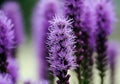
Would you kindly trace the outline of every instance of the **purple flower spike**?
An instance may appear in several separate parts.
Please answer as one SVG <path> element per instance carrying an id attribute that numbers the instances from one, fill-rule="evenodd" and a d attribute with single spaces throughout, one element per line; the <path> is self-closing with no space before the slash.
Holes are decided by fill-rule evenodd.
<path id="1" fill-rule="evenodd" d="M 24 39 L 23 28 L 23 24 L 21 12 L 20 7 L 18 3 L 13 1 L 9 1 L 5 3 L 4 3 L 2 7 L 2 8 L 7 15 L 9 19 L 10 18 L 14 24 L 15 36 L 15 40 L 16 40 L 18 44 L 22 43 Z"/>
<path id="2" fill-rule="evenodd" d="M 8 19 L 6 15 L 1 11 L 0 12 L 0 73 L 6 73 L 7 71 L 7 67 L 8 63 L 7 62 L 7 58 L 10 54 L 11 48 L 12 50 L 15 46 L 13 45 L 15 44 L 14 39 L 14 33 L 13 24 L 12 24 L 10 19 Z"/>
<path id="3" fill-rule="evenodd" d="M 110 60 L 108 60 L 110 67 L 111 77 L 110 75 L 111 80 L 111 84 L 115 84 L 115 73 L 116 61 L 118 50 L 118 49 L 117 45 L 118 47 L 117 43 L 109 43 L 108 48 L 108 59 Z"/>
<path id="4" fill-rule="evenodd" d="M 96 45 L 97 59 L 96 57 L 97 65 L 97 69 L 99 70 L 99 74 L 101 79 L 101 84 L 104 84 L 104 78 L 106 74 L 105 73 L 107 69 L 108 61 L 107 55 L 108 57 L 107 49 L 108 45 L 107 45 L 109 34 L 110 36 L 111 30 L 113 27 L 113 25 L 115 22 L 116 21 L 114 8 L 112 3 L 111 0 L 98 0 L 98 2 L 96 4 L 95 9 L 96 13 L 95 11 L 96 17 L 96 29 L 95 33 Z"/>
<path id="5" fill-rule="evenodd" d="M 36 7 L 34 12 L 32 21 L 33 25 L 33 32 L 35 43 L 37 54 L 39 60 L 38 60 L 40 65 L 39 69 L 40 73 L 39 72 L 40 76 L 40 79 L 44 80 L 48 80 L 48 74 L 49 74 L 47 70 L 48 70 L 48 62 L 46 61 L 46 57 L 48 57 L 48 52 L 46 47 L 46 43 L 47 37 L 48 29 L 50 25 L 49 21 L 56 15 L 54 14 L 62 13 L 58 11 L 60 11 L 59 3 L 58 0 L 42 0 L 40 1 L 39 1 Z"/>
<path id="6" fill-rule="evenodd" d="M 11 77 L 7 74 L 5 75 L 1 75 L 0 73 L 0 84 L 13 84 Z"/>
<path id="7" fill-rule="evenodd" d="M 16 82 L 18 78 L 18 71 L 19 67 L 18 69 L 18 64 L 15 59 L 9 57 L 8 60 L 8 65 L 7 69 L 8 67 L 8 72 L 11 76 L 14 82 Z"/>
<path id="8" fill-rule="evenodd" d="M 114 7 L 112 1 L 113 0 L 97 0 L 96 5 L 95 9 L 96 7 L 96 13 L 97 27 L 97 31 L 102 32 L 99 30 L 103 30 L 107 36 L 108 35 L 111 33 L 112 28 L 113 28 L 116 21 L 116 17 Z"/>
<path id="9" fill-rule="evenodd" d="M 74 34 L 75 32 L 76 39 L 75 37 L 76 45 L 75 43 L 76 47 L 76 49 L 75 47 L 76 52 L 75 54 L 77 58 L 77 64 L 79 65 L 76 70 L 76 72 L 78 76 L 79 84 L 81 84 L 82 80 L 81 78 L 83 78 L 83 81 L 87 83 L 88 84 L 90 83 L 87 82 L 85 81 L 90 81 L 91 79 L 89 80 L 90 75 L 88 75 L 92 72 L 90 72 L 92 68 L 91 64 L 89 62 L 93 63 L 92 62 L 92 56 L 93 50 L 93 46 L 89 45 L 92 43 L 91 40 L 93 31 L 95 27 L 95 20 L 93 16 L 94 16 L 93 13 L 94 12 L 91 7 L 90 1 L 88 0 L 84 1 L 86 0 L 65 0 L 65 15 L 70 18 L 73 19 L 73 23 L 72 23 Z"/>
<path id="10" fill-rule="evenodd" d="M 75 36 L 73 34 L 71 27 L 71 20 L 68 20 L 64 18 L 58 17 L 56 17 L 51 21 L 50 22 L 51 25 L 49 31 L 50 33 L 48 35 L 48 41 L 47 45 L 48 43 L 49 54 L 50 56 L 49 57 L 50 69 L 57 78 L 58 76 L 59 81 L 58 79 L 57 84 L 69 84 L 69 80 L 68 82 L 70 75 L 67 74 L 68 70 L 76 66 L 75 62 L 74 53 L 74 47 L 75 49 L 74 42 L 75 44 L 74 40 Z"/>
<path id="11" fill-rule="evenodd" d="M 2 9 L 3 9 L 7 16 L 7 17 L 11 19 L 12 23 L 14 23 L 14 36 L 15 36 L 14 40 L 16 43 L 16 45 L 20 45 L 23 41 L 24 39 L 23 28 L 23 24 L 22 17 L 19 5 L 17 2 L 11 1 L 9 1 L 7 2 L 2 5 Z M 11 56 L 16 57 L 16 55 L 18 47 L 15 48 L 11 51 L 13 55 Z"/>

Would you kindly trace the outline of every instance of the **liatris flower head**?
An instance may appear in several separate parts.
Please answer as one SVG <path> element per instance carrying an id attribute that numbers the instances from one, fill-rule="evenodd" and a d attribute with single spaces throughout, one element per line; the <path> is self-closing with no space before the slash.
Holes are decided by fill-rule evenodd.
<path id="1" fill-rule="evenodd" d="M 19 67 L 18 69 L 18 64 L 16 60 L 13 58 L 9 57 L 8 60 L 8 65 L 7 69 L 8 67 L 8 72 L 11 76 L 14 82 L 16 82 L 18 78 L 18 73 L 19 69 L 18 71 Z"/>
<path id="2" fill-rule="evenodd" d="M 95 5 L 96 10 L 96 14 L 97 24 L 108 36 L 111 32 L 112 28 L 113 28 L 116 21 L 115 9 L 114 8 L 112 0 L 97 0 L 96 3 L 96 7 Z M 98 28 L 97 32 L 100 31 Z"/>
<path id="3" fill-rule="evenodd" d="M 115 71 L 116 63 L 116 62 L 118 51 L 118 46 L 119 46 L 117 42 L 109 42 L 108 47 L 107 53 L 108 55 L 108 61 L 110 68 L 110 69 L 113 74 L 112 74 L 113 76 L 115 72 L 113 71 Z"/>
<path id="4" fill-rule="evenodd" d="M 50 69 L 57 78 L 58 76 L 59 80 L 58 79 L 57 83 L 60 84 L 63 82 L 63 84 L 66 83 L 64 84 L 69 84 L 68 82 L 69 78 L 69 75 L 67 75 L 67 71 L 77 65 L 75 64 L 74 51 L 74 47 L 75 49 L 74 42 L 75 44 L 74 39 L 75 37 L 71 29 L 71 20 L 68 20 L 64 18 L 57 16 L 52 20 L 50 22 L 51 25 L 49 31 L 51 32 L 48 35 L 48 41 L 47 45 L 48 43 L 49 54 L 50 56 L 49 57 Z"/>
<path id="5" fill-rule="evenodd" d="M 1 45 L 0 49 L 1 51 L 0 52 L 4 52 L 4 51 L 9 50 L 14 47 L 15 42 L 14 42 L 13 38 L 14 40 L 14 36 L 13 25 L 10 19 L 8 19 L 6 15 L 5 16 L 4 12 L 0 11 L 0 45 Z M 6 50 L 4 50 L 4 49 L 5 49 Z"/>
<path id="6" fill-rule="evenodd" d="M 40 73 L 39 72 L 40 76 L 40 79 L 45 80 L 49 79 L 48 78 L 48 76 L 51 76 L 48 73 L 48 62 L 46 61 L 46 57 L 48 57 L 48 51 L 46 47 L 47 33 L 49 32 L 48 29 L 50 25 L 49 21 L 52 20 L 55 15 L 55 14 L 59 14 L 61 13 L 60 10 L 61 10 L 60 7 L 60 2 L 57 0 L 40 0 L 35 8 L 33 15 L 32 21 L 33 27 L 33 35 L 36 49 L 38 58 L 38 61 L 40 65 L 39 69 Z"/>
<path id="7" fill-rule="evenodd" d="M 56 0 L 46 0 L 48 1 L 44 0 L 41 0 L 41 2 L 40 0 L 34 10 L 32 21 L 33 28 L 33 32 L 35 36 L 33 37 L 37 40 L 38 39 L 39 41 L 38 36 L 41 36 L 42 39 L 44 34 L 45 37 L 46 33 L 44 33 L 48 31 L 48 29 L 49 25 L 50 27 L 49 20 L 51 20 L 55 15 L 56 14 L 61 13 L 60 10 L 60 5 L 59 7 L 60 3 L 60 2 Z M 43 32 L 39 33 L 41 32 L 39 31 L 45 31 Z"/>
<path id="8" fill-rule="evenodd" d="M 0 84 L 13 84 L 11 76 L 8 74 L 0 74 Z"/>
<path id="9" fill-rule="evenodd" d="M 116 60 L 115 62 L 118 51 L 118 47 L 116 47 L 120 45 L 116 45 L 118 44 L 114 42 L 110 42 L 108 45 L 108 53 L 107 51 L 108 55 L 108 59 L 110 60 L 108 60 L 110 64 L 111 68 L 114 68 L 116 63 L 115 64 Z"/>
<path id="10" fill-rule="evenodd" d="M 61 3 L 59 1 L 55 0 L 46 0 L 48 1 L 41 0 L 41 4 L 42 3 L 40 7 L 41 7 L 41 15 L 42 15 L 49 19 L 49 17 L 52 17 L 53 13 L 61 13 L 57 11 L 62 11 L 60 9 L 60 5 Z M 42 12 L 45 11 L 47 12 Z M 47 14 L 48 13 L 50 14 Z M 51 14 L 52 14 L 52 15 L 51 16 Z"/>
<path id="11" fill-rule="evenodd" d="M 91 3 L 91 0 L 89 1 L 84 1 L 83 5 L 84 4 L 83 12 L 82 12 L 80 20 L 81 20 L 80 24 L 82 24 L 80 26 L 82 29 L 83 30 L 89 34 L 90 36 L 92 34 L 95 29 L 95 21 L 94 12 L 96 12 L 92 9 L 94 9 L 92 5 L 91 7 L 90 1 Z"/>
<path id="12" fill-rule="evenodd" d="M 83 14 L 84 6 L 84 0 L 64 0 L 65 4 L 65 13 L 67 17 L 68 15 L 68 17 L 73 19 L 74 20 L 75 20 L 74 24 L 75 22 L 76 24 L 73 25 L 75 26 L 79 26 L 80 24 L 79 23 L 82 12 Z M 76 23 L 77 20 L 78 24 Z"/>
<path id="13" fill-rule="evenodd" d="M 113 26 L 116 20 L 115 13 L 112 1 L 110 0 L 98 0 L 95 7 L 96 21 L 96 29 L 95 33 L 96 45 L 96 51 L 98 55 L 96 59 L 97 61 L 97 68 L 99 71 L 100 72 L 99 75 L 101 79 L 101 84 L 105 83 L 104 82 L 104 78 L 106 74 L 105 72 L 106 72 L 108 64 L 108 57 L 107 59 L 108 53 L 107 54 L 108 46 L 108 37 L 111 33 L 111 31 L 114 26 Z"/>
<path id="14" fill-rule="evenodd" d="M 15 40 L 17 43 L 18 44 L 22 43 L 24 39 L 23 28 L 23 24 L 21 12 L 20 7 L 18 3 L 14 1 L 7 1 L 9 2 L 5 2 L 2 6 L 2 8 L 6 14 L 8 18 L 12 19 L 11 20 L 14 24 L 15 38 Z"/>
<path id="15" fill-rule="evenodd" d="M 114 42 L 110 42 L 108 45 L 108 52 L 107 50 L 108 56 L 108 61 L 110 68 L 110 78 L 111 84 L 115 84 L 115 74 L 116 62 L 118 51 L 118 46 L 120 45 L 116 45 L 118 44 Z"/>
<path id="16" fill-rule="evenodd" d="M 90 60 L 92 65 L 92 60 L 93 46 L 89 45 L 91 42 L 91 44 L 95 42 L 92 40 L 91 39 L 95 24 L 95 19 L 93 14 L 93 9 L 90 3 L 91 0 L 65 0 L 65 15 L 72 19 L 73 19 L 74 22 L 72 24 L 73 28 L 72 28 L 75 34 L 76 38 L 75 37 L 76 45 L 75 43 L 76 47 L 76 49 L 75 47 L 76 52 L 75 54 L 77 58 L 76 61 L 77 59 L 77 64 L 79 65 L 76 70 L 76 72 L 78 76 L 79 83 L 81 83 L 83 79 L 83 81 L 84 81 L 88 84 L 90 83 L 86 82 L 88 80 L 88 74 L 91 73 L 91 67 L 92 67 L 89 62 L 90 62 Z M 90 66 L 90 69 L 89 68 Z"/>
<path id="17" fill-rule="evenodd" d="M 12 50 L 15 46 L 14 37 L 14 33 L 13 24 L 12 24 L 10 19 L 8 19 L 6 15 L 5 15 L 3 11 L 0 11 L 0 60 L 1 58 L 0 63 L 0 73 L 6 73 L 7 71 L 7 65 L 8 65 L 7 61 L 7 57 L 11 55 L 10 54 L 11 48 Z"/>

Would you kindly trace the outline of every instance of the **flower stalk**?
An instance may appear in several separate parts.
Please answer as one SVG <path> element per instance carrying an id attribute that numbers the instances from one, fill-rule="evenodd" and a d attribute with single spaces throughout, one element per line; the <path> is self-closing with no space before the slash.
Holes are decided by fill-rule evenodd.
<path id="1" fill-rule="evenodd" d="M 108 38 L 111 33 L 112 27 L 113 29 L 113 24 L 114 24 L 116 19 L 115 17 L 114 8 L 111 0 L 107 1 L 109 0 L 98 0 L 98 2 L 97 2 L 95 7 L 96 13 L 95 11 L 96 17 L 96 30 L 95 32 L 96 46 L 97 57 L 96 58 L 97 68 L 99 71 L 99 75 L 101 79 L 101 84 L 104 84 L 104 77 L 105 79 L 108 63 L 108 52 L 107 54 L 108 46 Z"/>

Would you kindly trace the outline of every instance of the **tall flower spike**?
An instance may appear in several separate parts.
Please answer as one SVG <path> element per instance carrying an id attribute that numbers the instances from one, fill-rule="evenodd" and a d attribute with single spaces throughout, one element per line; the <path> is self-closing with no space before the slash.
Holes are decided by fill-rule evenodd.
<path id="1" fill-rule="evenodd" d="M 81 74 L 83 78 L 83 84 L 90 84 L 92 83 L 91 79 L 92 81 L 92 76 L 93 60 L 94 44 L 93 45 L 94 41 L 93 35 L 95 28 L 95 23 L 94 12 L 93 8 L 90 3 L 92 1 L 90 0 L 89 1 L 87 0 L 85 1 L 84 2 L 84 8 L 83 12 L 81 16 L 81 24 L 80 22 L 81 26 L 80 24 L 82 35 L 81 33 L 81 37 L 82 38 L 78 39 L 84 42 L 80 44 L 82 44 L 81 46 L 81 50 L 83 50 L 81 56 L 82 54 L 83 58 L 81 61 L 80 68 L 82 69 L 81 72 L 82 72 Z M 79 59 L 78 61 L 80 61 Z"/>
<path id="2" fill-rule="evenodd" d="M 57 84 L 69 84 L 69 80 L 68 82 L 70 75 L 67 74 L 68 70 L 74 67 L 75 66 L 76 66 L 75 62 L 74 53 L 74 47 L 75 49 L 74 42 L 75 44 L 74 40 L 75 36 L 73 34 L 71 27 L 71 20 L 68 20 L 64 18 L 62 18 L 58 16 L 57 16 L 50 22 L 51 24 L 49 31 L 50 33 L 48 35 L 48 41 L 47 45 L 48 43 L 49 55 L 50 55 L 48 59 L 49 59 L 50 67 L 50 69 L 57 78 L 58 76 L 58 79 Z"/>
<path id="3" fill-rule="evenodd" d="M 89 62 L 91 60 L 92 54 L 94 52 L 91 52 L 90 47 L 90 40 L 92 32 L 91 30 L 93 30 L 94 26 L 94 22 L 95 20 L 93 18 L 92 12 L 91 8 L 92 9 L 88 3 L 89 3 L 89 1 L 81 0 L 65 0 L 65 13 L 67 17 L 72 18 L 74 22 L 73 22 L 72 26 L 73 24 L 73 30 L 75 34 L 76 38 L 75 37 L 76 45 L 76 49 L 75 47 L 76 52 L 75 54 L 77 58 L 77 64 L 79 65 L 76 70 L 76 71 L 78 75 L 79 84 L 81 84 L 82 80 L 81 81 L 81 77 L 83 77 L 83 81 L 85 82 L 89 80 L 85 80 L 89 78 L 88 75 L 89 73 L 88 72 L 89 72 L 88 66 L 91 67 L 91 66 Z M 87 72 L 86 69 L 87 70 L 88 70 Z M 88 82 L 86 83 L 88 84 Z"/>
<path id="4" fill-rule="evenodd" d="M 96 11 L 96 20 L 99 20 L 97 22 L 99 23 L 96 25 L 100 26 L 100 29 L 104 31 L 106 35 L 109 35 L 111 33 L 111 29 L 112 30 L 117 19 L 116 18 L 115 12 L 112 0 L 97 0 L 96 3 L 96 7 L 95 5 Z M 99 31 L 100 32 L 99 28 L 97 28 Z"/>
<path id="5" fill-rule="evenodd" d="M 108 48 L 108 59 L 110 60 L 108 60 L 110 67 L 110 71 L 111 75 L 110 73 L 111 77 L 110 75 L 111 80 L 110 78 L 111 81 L 111 84 L 115 84 L 115 73 L 116 61 L 118 50 L 118 48 L 117 45 L 118 47 L 117 43 L 109 43 Z"/>
<path id="6" fill-rule="evenodd" d="M 47 70 L 48 70 L 48 62 L 46 61 L 46 57 L 48 57 L 48 52 L 46 46 L 47 35 L 49 26 L 50 26 L 49 20 L 50 20 L 56 15 L 54 14 L 62 13 L 58 11 L 60 11 L 59 3 L 60 4 L 58 1 L 59 0 L 42 0 L 40 1 L 39 1 L 34 11 L 33 17 L 32 19 L 33 29 L 33 33 L 35 45 L 37 53 L 38 59 L 39 59 L 38 61 L 40 65 L 39 69 L 40 73 L 39 72 L 40 76 L 40 79 L 43 80 L 47 80 L 48 74 L 49 74 Z"/>
<path id="7" fill-rule="evenodd" d="M 104 84 L 104 78 L 106 74 L 105 73 L 107 68 L 108 62 L 107 54 L 107 50 L 108 44 L 107 46 L 108 38 L 109 34 L 110 36 L 111 30 L 113 27 L 113 25 L 115 22 L 116 17 L 115 19 L 115 13 L 113 5 L 111 1 L 112 0 L 98 0 L 96 4 L 95 9 L 96 13 L 95 11 L 96 17 L 96 29 L 95 34 L 96 38 L 95 36 L 96 40 L 96 49 L 97 55 L 96 59 L 97 63 L 97 69 L 99 70 L 99 74 L 101 79 L 101 84 Z"/>
<path id="8" fill-rule="evenodd" d="M 1 11 L 0 12 L 0 73 L 6 73 L 7 71 L 7 67 L 8 63 L 7 62 L 7 58 L 10 54 L 10 51 L 13 47 L 14 49 L 14 43 L 15 45 L 14 38 L 14 33 L 13 24 L 12 24 L 10 19 L 8 19 L 6 15 Z"/>
<path id="9" fill-rule="evenodd" d="M 9 19 L 10 18 L 14 24 L 15 37 L 14 41 L 15 40 L 18 45 L 19 45 L 23 42 L 24 38 L 23 27 L 22 15 L 21 14 L 20 7 L 18 3 L 14 1 L 9 1 L 5 3 L 2 5 L 2 8 L 7 15 Z M 13 50 L 13 56 L 16 55 L 17 49 L 17 48 Z"/>

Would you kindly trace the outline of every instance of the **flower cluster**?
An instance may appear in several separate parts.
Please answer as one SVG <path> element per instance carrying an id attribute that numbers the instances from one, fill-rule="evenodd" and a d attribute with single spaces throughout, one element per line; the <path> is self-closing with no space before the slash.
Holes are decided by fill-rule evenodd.
<path id="1" fill-rule="evenodd" d="M 119 45 L 118 44 L 114 42 L 110 42 L 108 45 L 108 50 L 107 51 L 108 57 L 108 61 L 110 68 L 110 72 L 111 84 L 115 84 L 115 72 L 116 62 L 118 51 L 118 47 Z"/>
<path id="2" fill-rule="evenodd" d="M 91 73 L 90 70 L 92 61 L 93 46 L 91 46 L 91 40 L 93 31 L 95 27 L 94 26 L 95 20 L 93 16 L 94 11 L 93 11 L 89 1 L 79 0 L 69 0 L 71 1 L 65 0 L 65 12 L 66 16 L 70 18 L 74 21 L 72 25 L 74 27 L 72 28 L 74 32 L 76 37 L 75 42 L 76 40 L 76 52 L 75 54 L 77 58 L 77 64 L 79 64 L 78 69 L 77 67 L 76 71 L 78 75 L 78 79 L 79 79 L 81 83 L 81 75 L 82 75 L 84 79 L 88 79 L 89 75 L 87 75 Z M 89 67 L 87 66 L 90 66 L 89 68 L 90 69 L 85 69 Z M 85 76 L 84 74 L 86 73 L 86 77 Z M 84 71 L 79 70 L 81 69 Z M 87 71 L 85 70 L 89 70 Z M 89 72 L 87 73 L 85 72 Z"/>
<path id="3" fill-rule="evenodd" d="M 17 47 L 16 47 L 11 50 L 12 54 L 12 57 L 16 57 L 17 50 L 18 50 L 18 46 L 17 45 L 19 45 L 23 42 L 24 38 L 23 29 L 23 24 L 22 17 L 19 5 L 17 2 L 13 1 L 7 1 L 9 2 L 5 2 L 2 6 L 2 10 L 6 13 L 7 17 L 11 19 L 12 23 L 14 23 L 14 40 L 16 44 L 15 44 Z"/>
<path id="4" fill-rule="evenodd" d="M 12 24 L 10 19 L 8 19 L 6 15 L 5 16 L 4 12 L 0 11 L 0 73 L 6 73 L 7 71 L 7 67 L 8 63 L 7 62 L 7 58 L 10 54 L 10 51 L 13 47 L 14 49 L 14 43 L 15 45 L 14 38 L 14 33 L 13 24 Z"/>
<path id="5" fill-rule="evenodd" d="M 96 57 L 97 65 L 97 69 L 100 71 L 101 83 L 102 84 L 104 81 L 105 72 L 107 68 L 108 63 L 107 59 L 108 60 L 107 56 L 108 56 L 107 50 L 108 44 L 107 45 L 108 39 L 108 37 L 111 32 L 112 27 L 113 29 L 113 24 L 114 24 L 116 19 L 115 16 L 114 12 L 114 8 L 112 4 L 112 1 L 108 0 L 110 1 L 106 0 L 98 0 L 96 3 L 95 9 L 96 11 L 95 10 L 96 20 L 96 29 L 95 33 L 96 45 L 97 59 Z"/>
<path id="6" fill-rule="evenodd" d="M 76 51 L 78 52 L 75 53 L 77 57 L 77 62 L 79 65 L 83 57 L 83 53 L 82 55 L 83 50 L 81 45 L 84 45 L 82 43 L 84 42 L 82 41 L 81 40 L 81 36 L 83 35 L 80 35 L 84 33 L 81 32 L 81 16 L 84 10 L 84 1 L 82 0 L 65 0 L 65 13 L 66 17 L 71 18 L 69 19 L 73 19 L 74 22 L 72 23 L 73 29 L 74 33 L 75 31 L 76 40 L 75 38 L 76 44 Z"/>
<path id="7" fill-rule="evenodd" d="M 23 28 L 23 24 L 22 17 L 19 5 L 17 2 L 11 1 L 9 2 L 7 2 L 3 4 L 2 8 L 5 13 L 6 13 L 7 17 L 11 19 L 14 24 L 15 38 L 15 40 L 17 43 L 18 44 L 22 43 L 24 39 Z"/>
<path id="8" fill-rule="evenodd" d="M 56 0 L 46 0 L 48 1 L 44 0 L 40 0 L 42 1 L 39 1 L 36 7 L 33 15 L 33 20 L 32 18 L 33 22 L 32 21 L 33 25 L 33 29 L 35 44 L 37 50 L 35 51 L 37 51 L 37 55 L 39 60 L 38 60 L 40 63 L 39 62 L 40 66 L 40 77 L 42 80 L 46 80 L 48 79 L 48 75 L 47 73 L 48 71 L 47 72 L 48 66 L 48 62 L 46 61 L 46 57 L 48 57 L 48 52 L 46 47 L 46 43 L 47 37 L 48 36 L 47 33 L 49 32 L 48 29 L 50 25 L 49 20 L 53 20 L 52 19 L 55 15 L 56 14 L 57 14 L 60 8 L 59 7 L 59 2 Z"/>
<path id="9" fill-rule="evenodd" d="M 105 33 L 106 36 L 107 34 L 108 36 L 111 32 L 112 28 L 113 28 L 116 21 L 115 13 L 114 10 L 115 12 L 113 4 L 111 0 L 97 0 L 96 3 L 95 7 L 96 13 L 95 12 L 96 16 L 96 19 L 97 23 L 96 21 L 97 30 L 95 31 L 100 32 L 104 31 L 104 32 L 103 37 Z"/>
<path id="10" fill-rule="evenodd" d="M 78 81 L 79 84 L 92 84 L 92 79 L 93 71 L 92 71 L 94 63 L 96 63 L 97 68 L 99 72 L 99 75 L 101 79 L 101 84 L 104 84 L 104 79 L 107 70 L 107 66 L 110 65 L 111 77 L 111 84 L 114 84 L 115 72 L 115 61 L 117 52 L 115 47 L 112 46 L 112 44 L 108 44 L 109 40 L 108 41 L 109 36 L 112 32 L 112 30 L 116 21 L 116 17 L 114 8 L 113 3 L 111 0 L 57 0 L 39 0 L 33 12 L 32 19 L 33 38 L 36 50 L 38 65 L 38 75 L 40 78 L 37 83 L 33 80 L 24 81 L 24 84 L 54 84 L 54 76 L 57 77 L 56 84 L 70 84 L 70 77 L 74 75 L 67 72 L 73 69 L 77 75 Z M 24 40 L 23 27 L 22 15 L 21 13 L 19 4 L 15 1 L 7 1 L 1 6 L 0 15 L 0 84 L 16 84 L 19 75 L 17 70 L 19 70 L 17 60 L 16 62 L 17 57 L 16 57 L 19 46 Z M 93 53 L 96 52 L 96 56 L 94 59 Z M 51 71 L 52 75 L 48 73 Z"/>
<path id="11" fill-rule="evenodd" d="M 74 67 L 76 64 L 75 65 L 74 50 L 75 46 L 74 45 L 75 42 L 74 41 L 75 36 L 74 35 L 71 28 L 71 20 L 68 20 L 64 18 L 58 17 L 56 17 L 51 21 L 50 22 L 51 25 L 49 31 L 51 32 L 48 35 L 48 43 L 47 41 L 49 52 L 49 60 L 48 60 L 50 64 L 50 69 L 54 74 L 54 75 L 58 77 L 60 79 L 56 82 L 59 84 L 69 84 L 68 79 L 69 81 L 69 75 L 67 75 L 68 70 Z"/>

